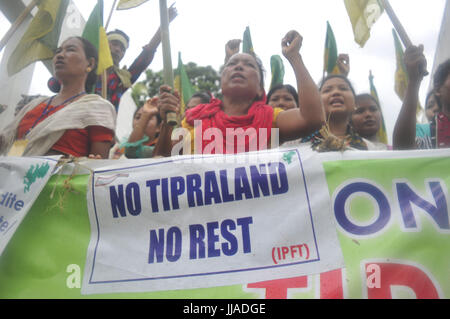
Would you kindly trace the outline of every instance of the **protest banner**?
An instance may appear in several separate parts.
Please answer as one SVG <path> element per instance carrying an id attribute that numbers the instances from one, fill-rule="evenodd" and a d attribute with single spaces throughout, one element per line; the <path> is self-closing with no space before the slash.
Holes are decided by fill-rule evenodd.
<path id="1" fill-rule="evenodd" d="M 14 233 L 19 226 L 50 177 L 57 163 L 58 157 L 48 158 L 3 157 L 0 157 L 0 252 L 0 256 Z"/>
<path id="2" fill-rule="evenodd" d="M 450 174 L 450 150 L 395 152 L 376 152 L 312 153 L 298 148 L 302 160 L 304 181 L 313 206 L 322 201 L 328 203 L 330 211 L 326 213 L 335 225 L 329 232 L 336 232 L 345 263 L 342 268 L 309 273 L 299 273 L 287 278 L 261 280 L 223 286 L 192 289 L 170 287 L 163 291 L 117 292 L 113 291 L 83 294 L 81 288 L 91 271 L 88 248 L 93 234 L 91 227 L 98 226 L 100 243 L 107 237 L 103 237 L 104 226 L 108 227 L 101 217 L 96 223 L 90 223 L 87 205 L 87 186 L 99 182 L 87 175 L 74 176 L 69 183 L 71 187 L 64 186 L 64 176 L 52 176 L 0 258 L 0 298 L 125 298 L 176 299 L 219 298 L 223 299 L 274 298 L 308 299 L 347 298 L 450 298 L 450 254 L 449 196 Z M 135 217 L 128 210 L 125 185 L 135 170 L 122 171 L 123 168 L 154 165 L 155 169 L 144 170 L 156 175 L 176 178 L 177 163 L 173 163 L 170 171 L 156 168 L 163 160 L 138 160 L 131 161 L 96 163 L 96 172 L 107 175 L 126 174 L 130 176 L 119 176 L 104 189 L 113 186 L 119 195 L 119 185 L 123 183 L 126 217 L 111 218 L 116 225 L 133 218 L 145 222 L 144 211 Z M 164 204 L 160 202 L 158 217 L 169 214 L 174 216 L 170 225 L 183 224 L 181 213 L 190 209 L 182 209 L 184 194 L 179 197 L 180 210 L 176 212 L 164 212 Z M 268 233 L 292 232 L 286 225 L 267 216 L 273 222 Z M 222 263 L 209 264 L 206 257 L 201 262 L 212 271 L 224 271 Z M 271 200 L 277 203 L 279 214 L 287 214 L 282 201 L 274 195 Z M 249 213 L 254 217 L 266 208 L 253 204 Z M 287 245 L 283 257 L 290 258 L 294 249 Z M 240 218 L 238 211 L 227 210 L 231 219 Z M 105 250 L 97 249 L 97 257 L 105 261 Z M 214 200 L 210 206 L 219 210 L 229 203 L 215 204 Z M 322 167 L 318 177 L 312 173 L 314 166 Z M 288 148 L 285 161 L 295 160 Z M 57 190 L 55 200 L 48 200 L 55 186 Z M 215 210 L 208 222 L 219 221 Z M 142 202 L 142 209 L 152 210 L 151 204 Z M 239 246 L 240 258 L 245 258 L 243 246 Z M 150 240 L 150 230 L 147 230 L 147 253 Z M 109 194 L 97 200 L 111 201 Z M 327 184 L 321 188 L 320 174 Z M 216 172 L 229 167 L 215 166 Z M 140 225 L 132 230 L 138 236 Z M 160 230 L 163 226 L 155 224 L 154 230 Z M 203 207 L 192 207 L 193 211 L 200 211 Z M 185 257 L 180 257 L 178 262 L 186 263 Z M 184 171 L 184 177 L 195 171 Z M 189 225 L 201 223 L 194 219 Z M 266 240 L 258 235 L 257 242 Z M 180 270 L 171 266 L 174 274 Z M 118 266 L 127 265 L 123 259 Z M 242 199 L 237 206 L 245 206 Z M 99 279 L 94 271 L 93 280 Z M 125 238 L 122 246 L 128 247 Z M 192 271 L 187 261 L 187 271 Z M 289 177 L 289 183 L 297 178 Z M 228 243 L 220 237 L 220 243 Z M 121 217 L 119 204 L 117 214 Z M 280 257 L 284 250 L 280 246 Z M 173 204 L 171 195 L 168 203 Z M 166 159 L 168 165 L 173 159 Z M 111 205 L 108 214 L 112 216 Z M 255 225 L 255 218 L 249 229 Z M 135 183 L 141 184 L 139 177 Z M 144 258 L 148 261 L 149 253 Z"/>
<path id="3" fill-rule="evenodd" d="M 300 274 L 305 275 L 332 270 L 343 267 L 343 260 L 330 212 L 328 200 L 313 201 L 309 194 L 311 190 L 306 183 L 307 176 L 316 181 L 322 189 L 327 188 L 321 167 L 313 167 L 306 171 L 305 161 L 296 148 L 230 156 L 219 155 L 186 157 L 159 160 L 153 163 L 137 165 L 131 162 L 114 169 L 95 170 L 87 197 L 91 224 L 91 240 L 88 252 L 84 283 L 86 293 L 187 289 L 220 286 L 272 279 L 281 279 Z"/>

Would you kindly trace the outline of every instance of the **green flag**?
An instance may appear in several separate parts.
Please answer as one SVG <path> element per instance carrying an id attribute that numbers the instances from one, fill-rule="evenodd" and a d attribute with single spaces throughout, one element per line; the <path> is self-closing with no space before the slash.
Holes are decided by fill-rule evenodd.
<path id="1" fill-rule="evenodd" d="M 98 59 L 97 74 L 102 74 L 104 70 L 105 70 L 114 64 L 113 63 L 108 41 L 105 30 L 103 26 L 103 0 L 97 0 L 97 3 L 90 15 L 83 31 L 82 37 L 88 40 L 97 48 L 98 52 Z"/>
<path id="2" fill-rule="evenodd" d="M 283 84 L 284 79 L 285 71 L 282 59 L 279 55 L 272 55 L 270 61 L 272 77 L 270 87 L 270 89 L 277 85 Z"/>
<path id="3" fill-rule="evenodd" d="M 61 30 L 61 26 L 65 16 L 69 0 L 41 0 L 38 5 L 38 11 L 30 23 L 22 38 L 8 60 L 7 68 L 9 77 L 14 75 L 33 62 L 50 59 L 53 57 L 55 48 L 57 48 Z"/>
<path id="4" fill-rule="evenodd" d="M 175 75 L 174 81 L 174 85 L 175 89 L 179 92 L 180 96 L 181 104 L 181 114 L 184 114 L 185 107 L 189 100 L 195 92 L 190 81 L 188 77 L 184 66 L 182 62 L 181 55 L 181 51 L 178 54 L 178 66 L 174 73 Z"/>
<path id="5" fill-rule="evenodd" d="M 386 144 L 388 143 L 387 133 L 383 114 L 381 107 L 381 105 L 376 88 L 373 81 L 374 78 L 371 71 L 370 70 L 369 77 L 370 89 L 370 93 L 374 98 L 379 106 L 379 108 L 381 116 L 381 123 L 379 131 L 378 130 L 377 135 L 379 142 Z"/>
<path id="6" fill-rule="evenodd" d="M 336 40 L 333 31 L 329 22 L 327 20 L 327 28 L 325 44 L 324 57 L 324 64 L 323 73 L 332 74 L 340 74 L 339 69 L 337 65 L 338 54 Z"/>
<path id="7" fill-rule="evenodd" d="M 245 53 L 254 54 L 254 50 L 251 37 L 250 30 L 248 26 L 247 26 L 243 35 L 243 45 L 242 52 Z"/>

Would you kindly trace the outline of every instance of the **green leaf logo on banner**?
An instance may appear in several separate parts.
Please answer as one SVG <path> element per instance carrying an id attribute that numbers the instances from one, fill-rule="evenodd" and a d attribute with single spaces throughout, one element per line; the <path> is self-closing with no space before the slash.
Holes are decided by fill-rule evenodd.
<path id="1" fill-rule="evenodd" d="M 24 193 L 28 192 L 29 191 L 31 186 L 37 179 L 44 178 L 48 172 L 50 167 L 48 163 L 44 163 L 40 167 L 38 163 L 36 166 L 32 165 L 31 166 L 24 177 L 23 181 L 25 185 L 24 189 Z"/>

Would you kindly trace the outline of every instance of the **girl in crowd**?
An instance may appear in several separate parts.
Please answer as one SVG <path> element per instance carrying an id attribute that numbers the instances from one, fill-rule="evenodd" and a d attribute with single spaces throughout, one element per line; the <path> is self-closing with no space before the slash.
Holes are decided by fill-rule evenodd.
<path id="1" fill-rule="evenodd" d="M 380 142 L 377 135 L 382 124 L 382 119 L 380 106 L 374 97 L 369 94 L 361 94 L 356 96 L 356 110 L 352 113 L 351 122 L 352 126 L 355 132 L 361 136 L 370 149 L 387 150 L 390 148 L 385 144 Z"/>
<path id="2" fill-rule="evenodd" d="M 64 155 L 71 155 L 77 157 L 92 155 L 103 158 L 108 158 L 109 150 L 114 137 L 116 113 L 112 104 L 99 96 L 94 94 L 87 94 L 92 88 L 96 80 L 96 69 L 98 58 L 97 50 L 90 42 L 80 37 L 70 37 L 57 49 L 52 61 L 56 77 L 61 83 L 61 89 L 58 94 L 50 98 L 37 98 L 25 106 L 0 136 L 0 154 L 7 154 L 15 141 L 20 143 L 24 146 L 23 156 Z"/>
<path id="3" fill-rule="evenodd" d="M 129 137 L 127 142 L 123 143 L 120 147 L 125 147 L 125 156 L 128 158 L 149 158 L 153 156 L 153 152 L 159 136 L 161 121 L 161 119 L 157 105 L 157 98 L 153 98 L 146 101 L 144 105 L 136 110 L 133 119 L 133 130 Z"/>
<path id="4" fill-rule="evenodd" d="M 423 51 L 423 45 L 419 46 L 411 46 L 406 49 L 404 59 L 409 79 L 405 99 L 394 129 L 394 133 L 393 140 L 395 149 L 425 149 L 450 148 L 450 59 L 438 66 L 433 79 L 434 95 L 439 106 L 440 111 L 432 120 L 428 125 L 427 129 L 423 131 L 423 136 L 416 136 L 416 109 L 419 98 L 418 96 L 421 82 L 424 76 L 424 71 L 426 68 L 426 60 Z"/>
<path id="5" fill-rule="evenodd" d="M 327 125 L 301 141 L 304 142 L 311 142 L 313 149 L 321 152 L 334 151 L 342 151 L 348 149 L 367 150 L 368 146 L 361 136 L 355 133 L 350 123 L 351 117 L 356 107 L 355 99 L 356 95 L 352 85 L 345 75 L 328 75 L 322 82 L 319 88 L 327 120 Z"/>
<path id="6" fill-rule="evenodd" d="M 425 102 L 425 114 L 428 122 L 431 122 L 435 116 L 439 113 L 440 109 L 434 93 L 434 89 L 427 94 L 427 96 Z"/>
<path id="7" fill-rule="evenodd" d="M 186 105 L 185 110 L 186 111 L 200 104 L 205 104 L 210 103 L 211 99 L 211 96 L 207 93 L 202 92 L 198 92 L 194 94 L 193 94 Z"/>
<path id="8" fill-rule="evenodd" d="M 433 121 L 434 117 L 438 114 L 440 110 L 434 94 L 434 89 L 427 94 L 425 102 L 425 114 L 427 121 L 428 122 L 424 124 L 420 123 L 416 123 L 416 138 L 423 138 L 426 136 L 430 136 L 431 132 L 430 131 L 430 127 L 429 123 Z"/>
<path id="9" fill-rule="evenodd" d="M 278 108 L 274 109 L 266 103 L 262 65 L 254 55 L 243 53 L 234 54 L 226 63 L 221 74 L 221 86 L 224 100 L 212 99 L 210 104 L 203 104 L 187 111 L 186 116 L 182 123 L 183 127 L 189 129 L 192 143 L 196 133 L 201 137 L 199 153 L 236 153 L 263 149 L 270 145 L 272 128 L 279 128 L 278 133 L 281 141 L 293 140 L 309 134 L 323 125 L 325 119 L 319 93 L 315 84 L 305 66 L 299 51 L 302 43 L 302 38 L 298 32 L 290 30 L 282 40 L 282 50 L 284 55 L 293 67 L 301 90 L 299 90 L 299 102 L 303 107 L 284 111 Z M 160 112 L 164 120 L 161 136 L 165 127 L 165 112 L 170 111 L 177 111 L 179 107 L 179 99 L 176 95 L 165 92 L 160 95 Z M 246 135 L 243 139 L 238 137 L 238 143 L 234 143 L 234 135 L 229 142 L 230 130 L 235 128 L 236 135 L 244 135 L 252 129 L 258 133 Z M 170 132 L 169 128 L 164 135 L 167 142 L 162 144 L 168 146 L 161 154 L 170 156 Z M 214 139 L 208 139 L 204 133 L 210 128 L 221 136 L 221 141 L 216 135 Z M 199 121 L 202 125 L 194 131 L 194 121 Z M 260 137 L 261 129 L 268 133 L 264 137 Z M 217 144 L 215 148 L 208 148 L 213 141 Z"/>
<path id="10" fill-rule="evenodd" d="M 298 95 L 296 89 L 292 86 L 288 84 L 280 84 L 273 87 L 269 92 L 267 96 L 267 104 L 275 108 L 280 108 L 284 110 L 287 110 L 299 107 L 298 102 Z"/>

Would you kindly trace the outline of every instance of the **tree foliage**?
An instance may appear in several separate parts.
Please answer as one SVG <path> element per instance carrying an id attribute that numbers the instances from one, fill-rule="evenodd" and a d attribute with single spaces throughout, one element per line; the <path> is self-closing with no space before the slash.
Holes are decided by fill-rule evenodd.
<path id="1" fill-rule="evenodd" d="M 214 96 L 219 98 L 221 97 L 220 90 L 220 78 L 219 73 L 210 66 L 202 67 L 204 66 L 198 66 L 196 63 L 190 62 L 185 65 L 185 69 L 195 92 L 210 92 Z M 146 72 L 146 79 L 135 84 L 132 89 L 132 97 L 138 107 L 141 107 L 148 98 L 156 96 L 159 94 L 159 87 L 164 84 L 163 75 L 163 71 L 155 72 L 149 69 Z"/>

